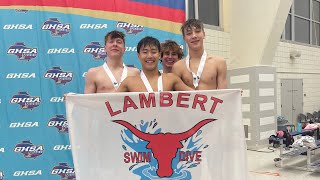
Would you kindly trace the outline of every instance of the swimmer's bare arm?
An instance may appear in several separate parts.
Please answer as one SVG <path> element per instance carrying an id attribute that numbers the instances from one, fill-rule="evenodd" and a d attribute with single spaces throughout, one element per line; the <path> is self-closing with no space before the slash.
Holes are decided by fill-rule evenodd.
<path id="1" fill-rule="evenodd" d="M 180 69 L 181 63 L 181 61 L 179 61 L 175 63 L 172 68 L 172 73 L 179 77 L 180 79 L 182 77 L 181 68 Z"/>
<path id="2" fill-rule="evenodd" d="M 180 79 L 182 75 L 180 71 L 180 64 L 179 66 L 180 62 L 179 61 L 175 63 L 172 67 L 172 71 L 171 72 L 176 75 L 177 75 Z"/>
<path id="3" fill-rule="evenodd" d="M 129 75 L 127 78 L 122 81 L 120 85 L 116 91 L 117 92 L 129 92 L 128 84 L 130 81 L 131 77 Z"/>
<path id="4" fill-rule="evenodd" d="M 128 76 L 136 76 L 140 74 L 140 70 L 136 68 L 133 68 L 129 67 L 129 71 L 130 71 L 128 74 Z"/>
<path id="5" fill-rule="evenodd" d="M 227 87 L 227 81 L 226 77 L 227 73 L 227 68 L 226 61 L 222 58 L 220 59 L 218 59 L 218 64 L 217 81 L 217 89 L 226 89 Z"/>
<path id="6" fill-rule="evenodd" d="M 186 69 L 184 69 L 185 65 L 185 61 L 183 60 L 181 60 L 177 62 L 173 65 L 172 69 L 172 73 L 173 73 L 179 77 L 183 82 L 193 90 L 194 90 L 195 87 L 194 86 L 192 83 L 193 82 L 188 82 L 187 80 L 187 82 L 183 80 L 183 75 L 187 73 L 189 74 L 190 72 Z"/>
<path id="7" fill-rule="evenodd" d="M 179 77 L 172 73 L 168 73 L 167 76 L 168 74 L 168 78 L 172 79 L 174 81 L 173 88 L 176 91 L 190 91 L 195 90 L 185 84 Z"/>
<path id="8" fill-rule="evenodd" d="M 86 75 L 85 86 L 84 90 L 84 94 L 96 93 L 97 89 L 96 83 L 95 83 L 94 79 L 96 78 L 95 75 L 96 73 L 94 69 L 89 69 Z"/>

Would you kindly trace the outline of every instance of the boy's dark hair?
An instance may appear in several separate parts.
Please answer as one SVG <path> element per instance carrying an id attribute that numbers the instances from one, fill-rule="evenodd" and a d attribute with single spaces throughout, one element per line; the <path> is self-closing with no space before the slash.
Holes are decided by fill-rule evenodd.
<path id="1" fill-rule="evenodd" d="M 160 52 L 160 44 L 159 40 L 155 38 L 150 36 L 147 36 L 145 37 L 139 41 L 139 42 L 137 46 L 137 53 L 140 53 L 140 49 L 143 47 L 150 46 L 156 46 L 159 52 Z"/>
<path id="2" fill-rule="evenodd" d="M 183 51 L 178 44 L 174 41 L 170 40 L 167 40 L 163 43 L 161 43 L 161 58 L 162 58 L 164 53 L 169 51 L 173 51 L 173 52 L 177 53 L 179 61 L 184 55 Z"/>
<path id="3" fill-rule="evenodd" d="M 125 45 L 125 34 L 122 32 L 115 30 L 114 31 L 110 31 L 110 32 L 106 34 L 105 39 L 105 44 L 106 44 L 109 37 L 112 39 L 119 38 L 121 38 L 123 41 Z"/>
<path id="4" fill-rule="evenodd" d="M 203 32 L 204 30 L 203 22 L 201 20 L 195 19 L 189 19 L 183 23 L 180 30 L 181 30 L 183 36 L 185 36 L 184 31 L 186 29 L 194 27 L 198 29 L 201 29 Z"/>

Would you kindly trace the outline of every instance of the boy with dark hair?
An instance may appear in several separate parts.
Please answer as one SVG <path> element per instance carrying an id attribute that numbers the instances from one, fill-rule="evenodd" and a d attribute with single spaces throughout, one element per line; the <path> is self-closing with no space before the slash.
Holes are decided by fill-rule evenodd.
<path id="1" fill-rule="evenodd" d="M 142 66 L 142 70 L 139 76 L 135 76 L 127 77 L 121 84 L 117 91 L 118 92 L 156 92 L 178 90 L 178 91 L 193 90 L 193 89 L 184 84 L 180 78 L 175 75 L 171 73 L 167 73 L 161 74 L 158 69 L 158 63 L 160 56 L 160 43 L 157 39 L 153 37 L 148 36 L 142 39 L 141 39 L 137 46 L 138 57 L 140 61 Z"/>
<path id="2" fill-rule="evenodd" d="M 172 71 L 172 67 L 178 60 L 182 59 L 183 55 L 183 51 L 178 44 L 174 41 L 170 40 L 166 40 L 165 42 L 161 44 L 161 60 L 163 67 L 163 73 L 171 73 Z"/>
<path id="3" fill-rule="evenodd" d="M 205 52 L 204 47 L 204 42 L 205 34 L 203 24 L 200 20 L 194 19 L 189 19 L 182 25 L 181 29 L 183 37 L 185 41 L 188 46 L 188 54 L 185 59 L 181 60 L 174 64 L 172 71 L 174 73 L 184 81 L 189 87 L 193 87 L 199 90 L 222 89 L 227 88 L 227 84 L 226 75 L 227 70 L 226 61 L 221 57 L 209 55 Z"/>
<path id="4" fill-rule="evenodd" d="M 127 67 L 123 62 L 123 55 L 125 51 L 125 36 L 122 32 L 114 30 L 108 33 L 105 37 L 105 50 L 107 54 L 106 62 L 101 66 L 89 69 L 86 77 L 84 94 L 93 93 L 100 93 L 115 92 L 117 88 L 118 88 L 120 84 L 127 76 L 132 76 L 137 75 L 141 72 L 135 68 Z"/>

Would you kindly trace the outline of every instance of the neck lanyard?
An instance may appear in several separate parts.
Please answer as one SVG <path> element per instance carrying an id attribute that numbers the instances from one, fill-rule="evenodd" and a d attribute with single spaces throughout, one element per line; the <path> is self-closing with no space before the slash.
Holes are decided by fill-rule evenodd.
<path id="1" fill-rule="evenodd" d="M 154 92 L 154 91 L 151 86 L 146 76 L 142 70 L 141 72 L 141 78 L 148 92 Z M 158 85 L 157 83 L 158 87 L 158 92 L 162 92 L 163 91 L 162 76 L 161 74 L 158 78 Z"/>
<path id="2" fill-rule="evenodd" d="M 127 77 L 127 68 L 124 63 L 123 65 L 123 69 L 124 67 L 122 74 L 120 82 L 117 82 L 117 81 L 110 69 L 107 64 L 108 63 L 104 63 L 103 66 L 104 69 L 107 74 L 112 82 L 113 85 L 116 90 L 120 85 L 123 80 Z"/>
<path id="3" fill-rule="evenodd" d="M 193 79 L 193 83 L 195 87 L 198 87 L 202 73 L 204 68 L 205 62 L 207 58 L 207 55 L 205 51 L 204 51 L 201 58 L 199 66 L 197 72 L 197 74 L 193 73 L 190 68 L 190 58 L 189 54 L 187 55 L 186 60 L 186 64 L 188 71 L 192 73 Z"/>

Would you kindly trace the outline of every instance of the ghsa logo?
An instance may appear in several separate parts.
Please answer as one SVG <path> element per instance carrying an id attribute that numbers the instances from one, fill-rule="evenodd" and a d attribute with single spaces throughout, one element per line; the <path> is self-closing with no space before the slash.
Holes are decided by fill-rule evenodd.
<path id="1" fill-rule="evenodd" d="M 133 24 L 125 22 L 118 21 L 116 26 L 117 28 L 121 28 L 125 30 L 127 34 L 133 34 L 137 35 L 135 34 L 142 32 L 144 30 L 144 26 Z"/>
<path id="2" fill-rule="evenodd" d="M 71 72 L 65 72 L 59 67 L 52 67 L 52 69 L 50 69 L 45 73 L 44 78 L 50 79 L 54 80 L 57 85 L 63 84 L 64 86 L 67 83 L 72 81 L 73 77 L 73 73 Z"/>
<path id="3" fill-rule="evenodd" d="M 94 58 L 94 59 L 98 60 L 102 60 L 106 58 L 107 55 L 105 50 L 103 46 L 101 46 L 99 42 L 91 42 L 90 44 L 86 45 L 83 51 L 83 53 L 87 53 L 91 54 Z"/>
<path id="4" fill-rule="evenodd" d="M 43 154 L 44 150 L 44 146 L 42 145 L 34 145 L 31 141 L 27 140 L 26 141 L 22 141 L 22 143 L 17 144 L 14 149 L 14 152 L 21 153 L 23 154 L 25 158 L 34 158 L 34 159 L 39 156 Z"/>
<path id="5" fill-rule="evenodd" d="M 4 180 L 4 174 L 1 170 L 0 173 L 0 180 Z"/>
<path id="6" fill-rule="evenodd" d="M 16 55 L 18 60 L 25 60 L 29 61 L 37 56 L 38 53 L 37 48 L 30 48 L 25 45 L 24 42 L 16 42 L 16 43 L 8 48 L 7 53 L 8 54 L 12 55 Z"/>
<path id="7" fill-rule="evenodd" d="M 108 25 L 106 24 L 81 24 L 80 27 L 80 29 L 107 29 Z"/>
<path id="8" fill-rule="evenodd" d="M 76 178 L 75 173 L 75 171 L 73 167 L 69 167 L 67 163 L 59 163 L 59 165 L 53 167 L 52 171 L 51 172 L 52 175 L 59 175 L 61 178 L 61 180 L 70 180 L 70 179 L 72 180 Z"/>
<path id="9" fill-rule="evenodd" d="M 68 123 L 66 119 L 63 115 L 56 115 L 55 117 L 51 118 L 48 122 L 48 127 L 53 127 L 57 128 L 59 133 L 68 133 Z"/>
<path id="10" fill-rule="evenodd" d="M 126 48 L 125 46 L 125 51 L 128 52 L 136 52 L 137 50 L 137 48 L 135 47 L 131 47 L 127 46 Z"/>
<path id="11" fill-rule="evenodd" d="M 6 77 L 8 79 L 23 79 L 36 78 L 36 74 L 34 73 L 8 73 Z"/>
<path id="12" fill-rule="evenodd" d="M 137 127 L 123 120 L 118 120 L 112 121 L 128 128 L 121 131 L 121 138 L 126 145 L 121 146 L 126 151 L 124 154 L 124 163 L 134 163 L 129 169 L 135 174 L 140 176 L 143 179 L 157 179 L 167 177 L 174 179 L 183 179 L 188 180 L 192 179 L 190 169 L 198 166 L 201 162 L 201 152 L 209 146 L 201 143 L 202 137 L 200 136 L 202 132 L 200 129 L 207 124 L 217 120 L 215 119 L 204 119 L 187 131 L 179 133 L 162 133 L 161 128 L 155 129 L 158 124 L 155 120 L 148 122 L 141 121 L 141 122 Z M 127 146 L 131 148 L 133 152 L 128 151 Z"/>
<path id="13" fill-rule="evenodd" d="M 50 48 L 49 50 L 48 48 L 47 54 L 68 54 L 73 53 L 74 55 L 75 51 L 74 48 Z"/>
<path id="14" fill-rule="evenodd" d="M 82 75 L 82 77 L 84 77 L 85 79 L 87 72 L 84 72 Z"/>
<path id="15" fill-rule="evenodd" d="M 39 106 L 41 102 L 41 98 L 36 96 L 31 96 L 25 91 L 20 91 L 22 92 L 18 92 L 18 94 L 12 96 L 11 100 L 10 101 L 11 104 L 19 104 L 21 109 L 26 109 L 33 110 L 34 108 Z"/>
<path id="16" fill-rule="evenodd" d="M 65 35 L 69 33 L 71 29 L 71 25 L 69 24 L 64 24 L 59 21 L 58 18 L 49 18 L 48 20 L 44 22 L 41 29 L 50 31 L 52 36 L 61 36 Z"/>
<path id="17" fill-rule="evenodd" d="M 3 27 L 4 30 L 20 30 L 33 29 L 32 24 L 5 24 Z"/>
<path id="18" fill-rule="evenodd" d="M 27 13 L 28 11 L 29 10 L 21 9 L 15 9 L 15 12 L 22 13 Z"/>

